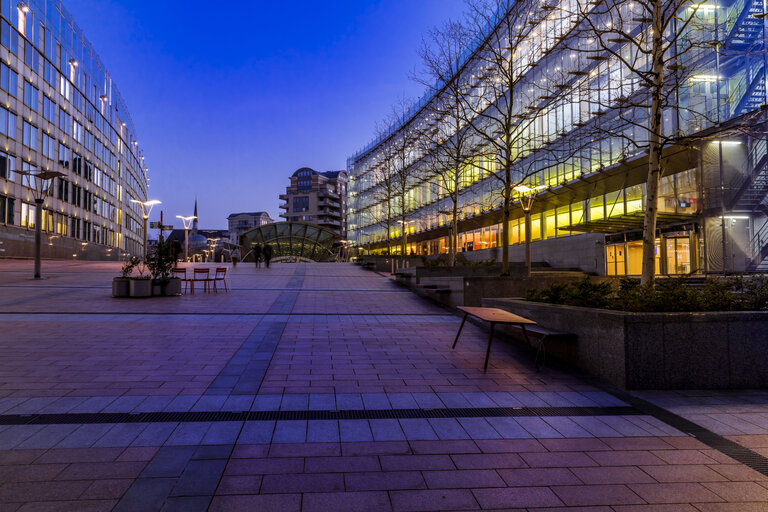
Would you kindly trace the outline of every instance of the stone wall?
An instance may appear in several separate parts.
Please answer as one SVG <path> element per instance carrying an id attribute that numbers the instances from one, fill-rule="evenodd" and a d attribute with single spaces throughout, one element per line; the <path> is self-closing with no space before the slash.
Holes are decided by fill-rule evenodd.
<path id="1" fill-rule="evenodd" d="M 574 333 L 578 336 L 578 350 L 575 358 L 556 347 L 551 347 L 550 353 L 622 388 L 629 389 L 739 389 L 768 387 L 768 312 L 648 313 L 633 313 L 536 303 L 511 299 L 484 299 L 482 305 L 505 309 L 538 322 L 545 328 Z"/>

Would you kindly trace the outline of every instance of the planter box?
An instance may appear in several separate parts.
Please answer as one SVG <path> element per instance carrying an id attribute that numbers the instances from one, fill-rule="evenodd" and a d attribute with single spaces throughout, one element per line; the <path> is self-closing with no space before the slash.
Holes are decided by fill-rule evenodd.
<path id="1" fill-rule="evenodd" d="M 130 279 L 130 297 L 150 297 L 152 290 L 152 281 L 149 279 Z"/>
<path id="2" fill-rule="evenodd" d="M 164 286 L 161 280 L 152 280 L 152 296 L 177 296 L 181 294 L 181 278 L 169 278 L 168 282 Z"/>
<path id="3" fill-rule="evenodd" d="M 114 278 L 112 285 L 112 296 L 117 298 L 128 297 L 129 295 L 130 284 L 130 280 L 126 278 Z"/>
<path id="4" fill-rule="evenodd" d="M 606 310 L 537 303 L 513 299 L 483 299 L 483 306 L 498 307 L 537 321 L 544 327 L 574 333 L 578 336 L 577 352 L 569 354 L 563 347 L 551 346 L 550 353 L 624 389 L 740 389 L 768 387 L 768 312 L 640 313 L 630 313 Z"/>

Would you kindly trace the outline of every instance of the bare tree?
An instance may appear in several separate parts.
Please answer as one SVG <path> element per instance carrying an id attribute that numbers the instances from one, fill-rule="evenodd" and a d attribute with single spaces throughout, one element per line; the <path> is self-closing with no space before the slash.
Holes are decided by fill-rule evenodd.
<path id="1" fill-rule="evenodd" d="M 534 0 L 466 0 L 469 8 L 468 19 L 470 29 L 477 39 L 477 48 L 471 60 L 471 69 L 467 72 L 465 85 L 471 93 L 466 98 L 467 126 L 472 130 L 473 144 L 493 158 L 496 167 L 489 170 L 489 179 L 496 180 L 502 223 L 502 275 L 509 275 L 510 222 L 513 204 L 521 198 L 516 189 L 524 183 L 545 186 L 541 171 L 566 160 L 578 145 L 574 137 L 556 142 L 559 132 L 542 126 L 542 120 L 562 91 L 559 87 L 563 80 L 553 76 L 565 74 L 564 69 L 536 70 L 537 59 L 546 55 L 539 40 L 545 35 L 551 39 L 562 38 L 567 30 L 561 25 L 554 27 L 551 34 L 542 34 L 542 22 L 548 17 L 557 16 L 546 5 Z M 530 229 L 526 228 L 526 241 L 530 244 Z"/>
<path id="2" fill-rule="evenodd" d="M 470 94 L 465 77 L 466 71 L 462 59 L 471 41 L 471 35 L 463 23 L 449 20 L 442 26 L 431 29 L 423 41 L 420 52 L 423 68 L 422 74 L 415 76 L 415 80 L 426 86 L 432 97 L 425 107 L 427 119 L 419 129 L 419 148 L 424 158 L 422 162 L 423 168 L 431 182 L 438 186 L 438 212 L 450 216 L 450 231 L 448 249 L 450 267 L 455 266 L 457 250 L 459 213 L 462 206 L 462 186 L 469 181 L 472 174 L 472 155 L 471 132 L 467 127 L 468 110 L 467 101 Z M 449 201 L 443 202 L 444 197 Z"/>
<path id="3" fill-rule="evenodd" d="M 630 2 L 618 0 L 571 0 L 569 10 L 562 15 L 571 18 L 577 25 L 567 44 L 580 66 L 574 85 L 589 108 L 582 109 L 580 123 L 596 139 L 609 136 L 622 142 L 622 158 L 635 154 L 647 153 L 647 171 L 643 226 L 642 285 L 652 286 L 655 278 L 655 252 L 659 191 L 662 177 L 670 171 L 663 152 L 670 146 L 689 146 L 698 141 L 697 130 L 722 122 L 720 101 L 714 106 L 702 101 L 704 96 L 695 92 L 696 81 L 718 78 L 712 71 L 720 46 L 717 15 L 703 3 L 696 3 L 691 0 L 634 0 Z"/>
<path id="4" fill-rule="evenodd" d="M 384 151 L 391 156 L 391 168 L 395 193 L 392 205 L 395 219 L 400 225 L 401 260 L 405 261 L 407 254 L 407 231 L 408 219 L 413 213 L 417 206 L 415 202 L 409 201 L 409 194 L 419 182 L 419 167 L 415 165 L 420 155 L 417 147 L 418 133 L 411 115 L 411 102 L 402 98 L 392 108 L 392 112 L 390 116 L 390 126 L 400 126 L 385 143 L 387 147 Z"/>

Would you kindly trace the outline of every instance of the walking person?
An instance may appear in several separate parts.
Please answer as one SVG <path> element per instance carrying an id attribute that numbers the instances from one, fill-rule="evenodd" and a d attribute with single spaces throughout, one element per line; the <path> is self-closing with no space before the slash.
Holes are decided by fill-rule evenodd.
<path id="1" fill-rule="evenodd" d="M 233 268 L 235 268 L 240 258 L 240 252 L 238 247 L 235 247 L 231 252 L 231 258 L 233 266 Z"/>
<path id="2" fill-rule="evenodd" d="M 253 246 L 253 252 L 256 269 L 260 267 L 260 265 L 262 254 L 262 249 L 260 244 L 256 243 Z"/>
<path id="3" fill-rule="evenodd" d="M 266 266 L 266 268 L 269 268 L 272 255 L 272 247 L 269 245 L 265 245 L 263 249 L 263 254 Z"/>

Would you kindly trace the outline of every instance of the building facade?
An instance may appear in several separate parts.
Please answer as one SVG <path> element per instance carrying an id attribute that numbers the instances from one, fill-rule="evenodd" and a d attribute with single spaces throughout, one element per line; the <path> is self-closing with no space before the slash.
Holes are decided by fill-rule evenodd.
<path id="1" fill-rule="evenodd" d="M 239 245 L 240 236 L 245 232 L 257 227 L 275 222 L 270 217 L 268 212 L 261 212 L 253 212 L 233 213 L 228 216 L 229 238 L 230 243 L 234 245 Z"/>
<path id="2" fill-rule="evenodd" d="M 321 173 L 309 168 L 301 168 L 292 175 L 285 193 L 280 195 L 280 199 L 284 201 L 279 207 L 286 212 L 279 214 L 288 222 L 309 222 L 332 230 L 345 239 L 347 230 L 346 212 L 347 202 L 347 173 L 343 171 L 333 171 Z"/>
<path id="3" fill-rule="evenodd" d="M 513 168 L 527 188 L 537 190 L 533 204 L 531 232 L 533 259 L 606 275 L 639 275 L 641 271 L 643 212 L 647 205 L 648 152 L 638 140 L 649 137 L 640 133 L 649 113 L 636 109 L 634 117 L 615 114 L 645 93 L 625 64 L 635 42 L 649 31 L 649 20 L 633 12 L 639 4 L 615 2 L 622 18 L 602 19 L 593 17 L 588 25 L 582 15 L 598 3 L 563 1 L 519 2 L 508 18 L 498 20 L 462 58 L 459 75 L 454 75 L 476 108 L 475 117 L 458 124 L 482 131 L 485 114 L 514 96 L 509 135 L 519 142 Z M 738 272 L 768 269 L 768 155 L 764 130 L 766 99 L 766 14 L 760 0 L 680 4 L 683 14 L 695 11 L 695 19 L 679 40 L 691 47 L 673 67 L 680 74 L 663 117 L 664 136 L 685 143 L 667 145 L 663 154 L 665 172 L 659 190 L 656 253 L 657 272 L 666 276 L 702 272 Z M 447 116 L 441 117 L 432 106 L 453 101 L 444 82 L 415 104 L 402 120 L 347 160 L 350 180 L 349 239 L 372 253 L 399 252 L 403 225 L 384 222 L 383 178 L 392 146 L 410 137 L 407 161 L 415 176 L 403 206 L 410 220 L 405 225 L 408 253 L 427 255 L 445 253 L 449 246 L 450 205 L 429 157 L 443 145 L 457 137 Z M 461 180 L 457 247 L 471 257 L 500 259 L 502 224 L 499 156 L 494 146 L 475 133 L 468 140 L 478 142 L 467 158 Z M 491 43 L 500 57 L 518 63 L 515 88 L 502 98 L 483 96 L 500 78 L 488 64 Z M 524 260 L 525 223 L 523 210 L 515 200 L 509 225 L 510 261 Z M 586 25 L 601 30 L 611 48 L 596 47 L 595 35 L 580 29 Z M 628 36 L 605 36 L 615 23 L 624 22 Z M 440 133 L 439 141 L 431 146 L 423 140 L 431 133 Z M 507 21 L 509 32 L 504 31 L 496 29 Z M 505 133 L 491 133 L 501 141 Z"/>
<path id="4" fill-rule="evenodd" d="M 4 0 L 0 3 L 0 238 L 5 257 L 32 257 L 36 209 L 34 180 L 16 171 L 54 171 L 64 174 L 39 187 L 46 193 L 42 205 L 43 257 L 102 259 L 118 259 L 130 254 L 143 254 L 143 223 L 140 209 L 131 200 L 146 201 L 148 185 L 147 169 L 132 121 L 121 95 L 95 50 L 59 0 L 24 0 L 20 2 Z"/>

